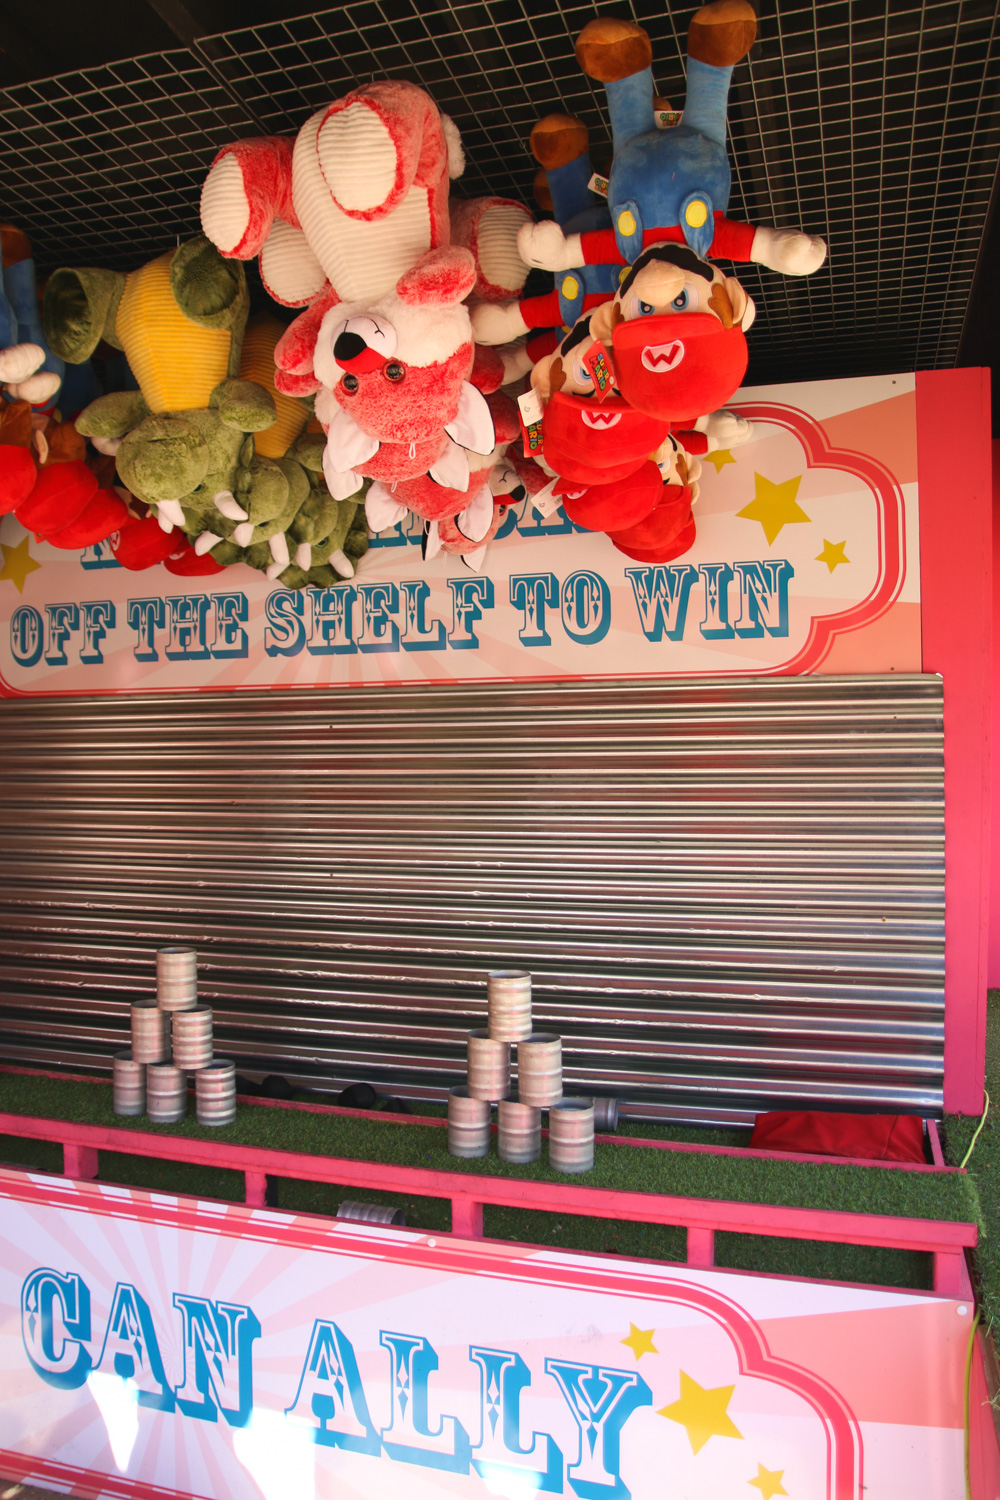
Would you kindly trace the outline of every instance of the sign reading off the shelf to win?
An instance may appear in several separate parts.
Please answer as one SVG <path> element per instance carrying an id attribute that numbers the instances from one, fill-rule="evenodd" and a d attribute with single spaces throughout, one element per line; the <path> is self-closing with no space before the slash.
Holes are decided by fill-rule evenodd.
<path id="1" fill-rule="evenodd" d="M 417 518 L 377 537 L 352 583 L 332 589 L 285 590 L 242 565 L 207 578 L 176 578 L 161 566 L 133 574 L 118 566 L 107 543 L 76 555 L 38 542 L 8 516 L 0 528 L 0 692 L 12 695 L 326 686 L 707 673 L 868 673 L 921 670 L 914 377 L 899 375 L 746 391 L 733 404 L 754 422 L 751 441 L 704 460 L 694 548 L 668 565 L 635 562 L 614 548 L 606 536 L 578 530 L 560 512 L 543 519 L 526 500 L 511 507 L 478 575 L 445 554 L 423 564 Z"/>

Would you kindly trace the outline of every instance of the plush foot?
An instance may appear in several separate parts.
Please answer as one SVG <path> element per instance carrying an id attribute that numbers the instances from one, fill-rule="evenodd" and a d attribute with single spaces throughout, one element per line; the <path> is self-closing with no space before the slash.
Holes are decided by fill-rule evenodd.
<path id="1" fill-rule="evenodd" d="M 700 62 L 717 67 L 730 67 L 745 57 L 752 47 L 756 33 L 756 15 L 748 0 L 713 0 L 695 14 L 689 26 L 687 52 L 689 56 Z"/>
<path id="2" fill-rule="evenodd" d="M 652 48 L 647 33 L 634 22 L 611 17 L 596 17 L 587 24 L 577 41 L 575 50 L 578 63 L 587 76 L 603 82 L 618 81 L 641 71 L 652 64 Z"/>
<path id="3" fill-rule="evenodd" d="M 564 166 L 587 152 L 589 145 L 589 134 L 586 125 L 575 116 L 553 113 L 539 120 L 532 129 L 529 140 L 530 148 L 536 160 L 543 168 L 550 169 Z"/>
<path id="4" fill-rule="evenodd" d="M 548 183 L 547 174 L 544 168 L 540 168 L 534 177 L 532 192 L 535 203 L 545 212 L 550 213 L 554 211 L 554 207 L 550 188 Z"/>
<path id="5" fill-rule="evenodd" d="M 527 327 L 520 313 L 519 302 L 513 301 L 507 304 L 496 304 L 484 303 L 472 308 L 470 316 L 475 342 L 489 345 L 505 344 L 527 332 Z"/>

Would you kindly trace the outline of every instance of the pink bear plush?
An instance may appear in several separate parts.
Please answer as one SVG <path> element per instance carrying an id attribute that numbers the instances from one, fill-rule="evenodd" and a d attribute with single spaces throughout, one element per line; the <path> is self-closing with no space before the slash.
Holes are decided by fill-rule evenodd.
<path id="1" fill-rule="evenodd" d="M 469 381 L 475 359 L 469 314 L 463 302 L 477 274 L 470 252 L 456 247 L 431 251 L 400 278 L 392 292 L 372 302 L 336 304 L 324 315 L 316 340 L 314 365 L 321 387 L 316 398 L 316 415 L 328 435 L 323 468 L 332 495 L 340 499 L 356 492 L 364 475 L 391 486 L 424 475 L 442 498 L 441 516 L 457 513 L 449 491 L 465 491 L 470 473 L 467 450 L 486 456 L 497 442 L 490 407 L 480 390 Z"/>
<path id="2" fill-rule="evenodd" d="M 458 129 L 419 87 L 399 79 L 364 85 L 310 117 L 293 142 L 280 137 L 241 141 L 220 151 L 202 187 L 201 227 L 223 255 L 246 260 L 258 255 L 262 279 L 271 296 L 284 305 L 309 309 L 291 326 L 275 352 L 278 389 L 290 395 L 308 395 L 319 389 L 311 358 L 323 317 L 339 301 L 361 306 L 386 295 L 427 251 L 450 245 L 453 234 L 448 183 L 465 169 Z M 523 206 L 507 200 L 485 199 L 462 205 L 456 216 L 462 241 L 473 251 L 474 287 L 479 297 L 505 299 L 522 286 L 527 270 L 516 249 L 517 232 L 531 217 Z"/>

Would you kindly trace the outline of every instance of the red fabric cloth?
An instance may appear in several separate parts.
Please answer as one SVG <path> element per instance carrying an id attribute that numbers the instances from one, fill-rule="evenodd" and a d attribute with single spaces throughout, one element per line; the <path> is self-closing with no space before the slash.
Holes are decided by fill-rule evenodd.
<path id="1" fill-rule="evenodd" d="M 714 215 L 714 236 L 709 252 L 710 258 L 747 262 L 751 261 L 751 247 L 756 230 L 755 226 L 726 218 L 723 214 L 717 211 Z M 614 229 L 609 229 L 584 232 L 581 236 L 585 264 L 625 264 L 618 247 Z M 659 243 L 670 242 L 684 243 L 684 237 L 680 226 L 661 226 L 643 231 L 643 249 Z"/>
<path id="2" fill-rule="evenodd" d="M 860 1115 L 813 1111 L 777 1111 L 757 1116 L 750 1142 L 752 1148 L 799 1153 L 925 1163 L 923 1120 L 917 1116 L 887 1115 Z"/>

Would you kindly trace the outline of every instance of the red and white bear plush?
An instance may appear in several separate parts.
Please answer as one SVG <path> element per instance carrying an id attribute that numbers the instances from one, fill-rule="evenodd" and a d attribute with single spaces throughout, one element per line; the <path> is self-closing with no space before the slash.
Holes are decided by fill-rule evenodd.
<path id="1" fill-rule="evenodd" d="M 275 353 L 278 389 L 289 395 L 309 395 L 318 389 L 311 356 L 324 315 L 338 302 L 366 306 L 388 293 L 425 253 L 457 241 L 469 248 L 475 269 L 473 285 L 479 298 L 505 300 L 521 288 L 528 270 L 516 249 L 517 232 L 532 217 L 522 205 L 498 198 L 477 199 L 454 210 L 449 205 L 449 182 L 465 169 L 458 129 L 421 88 L 399 79 L 363 85 L 312 115 L 293 141 L 280 137 L 241 141 L 220 151 L 202 187 L 202 229 L 223 255 L 245 260 L 258 256 L 264 285 L 278 303 L 309 309 L 293 323 Z"/>
<path id="2" fill-rule="evenodd" d="M 204 232 L 224 255 L 244 259 L 259 255 L 261 275 L 271 296 L 288 306 L 306 306 L 275 347 L 275 388 L 288 395 L 316 395 L 316 413 L 328 437 L 323 469 L 331 492 L 338 500 L 356 493 L 365 476 L 392 490 L 402 482 L 418 481 L 413 505 L 429 521 L 447 521 L 469 508 L 470 473 L 481 471 L 498 443 L 489 407 L 472 375 L 475 352 L 466 298 L 506 300 L 522 285 L 528 270 L 516 251 L 517 233 L 531 217 L 524 206 L 494 197 L 450 206 L 449 182 L 465 168 L 458 130 L 422 90 L 401 80 L 364 85 L 310 117 L 294 141 L 280 138 L 239 142 L 219 153 L 203 186 L 201 212 Z"/>
<path id="3" fill-rule="evenodd" d="M 390 486 L 377 482 L 370 487 L 366 499 L 366 516 L 370 529 L 376 533 L 403 521 L 410 511 L 424 519 L 423 556 L 428 562 L 441 551 L 462 557 L 470 567 L 478 572 L 488 544 L 501 525 L 508 505 L 524 498 L 525 490 L 518 473 L 504 462 L 508 447 L 521 433 L 516 404 L 501 391 L 493 391 L 485 399 L 496 443 L 486 456 L 474 449 L 464 449 L 469 476 L 464 487 L 441 487 L 428 473 Z"/>
<path id="4" fill-rule="evenodd" d="M 316 415 L 328 435 L 323 468 L 331 494 L 340 499 L 356 492 L 365 476 L 391 486 L 426 475 L 429 487 L 423 514 L 429 521 L 456 514 L 464 505 L 455 501 L 453 492 L 466 490 L 470 474 L 467 450 L 486 458 L 497 441 L 486 396 L 470 381 L 475 355 L 468 312 L 463 302 L 475 282 L 475 268 L 470 252 L 455 247 L 430 251 L 399 280 L 392 291 L 373 302 L 337 304 L 322 319 L 315 347 L 314 366 L 320 386 L 316 399 Z"/>

